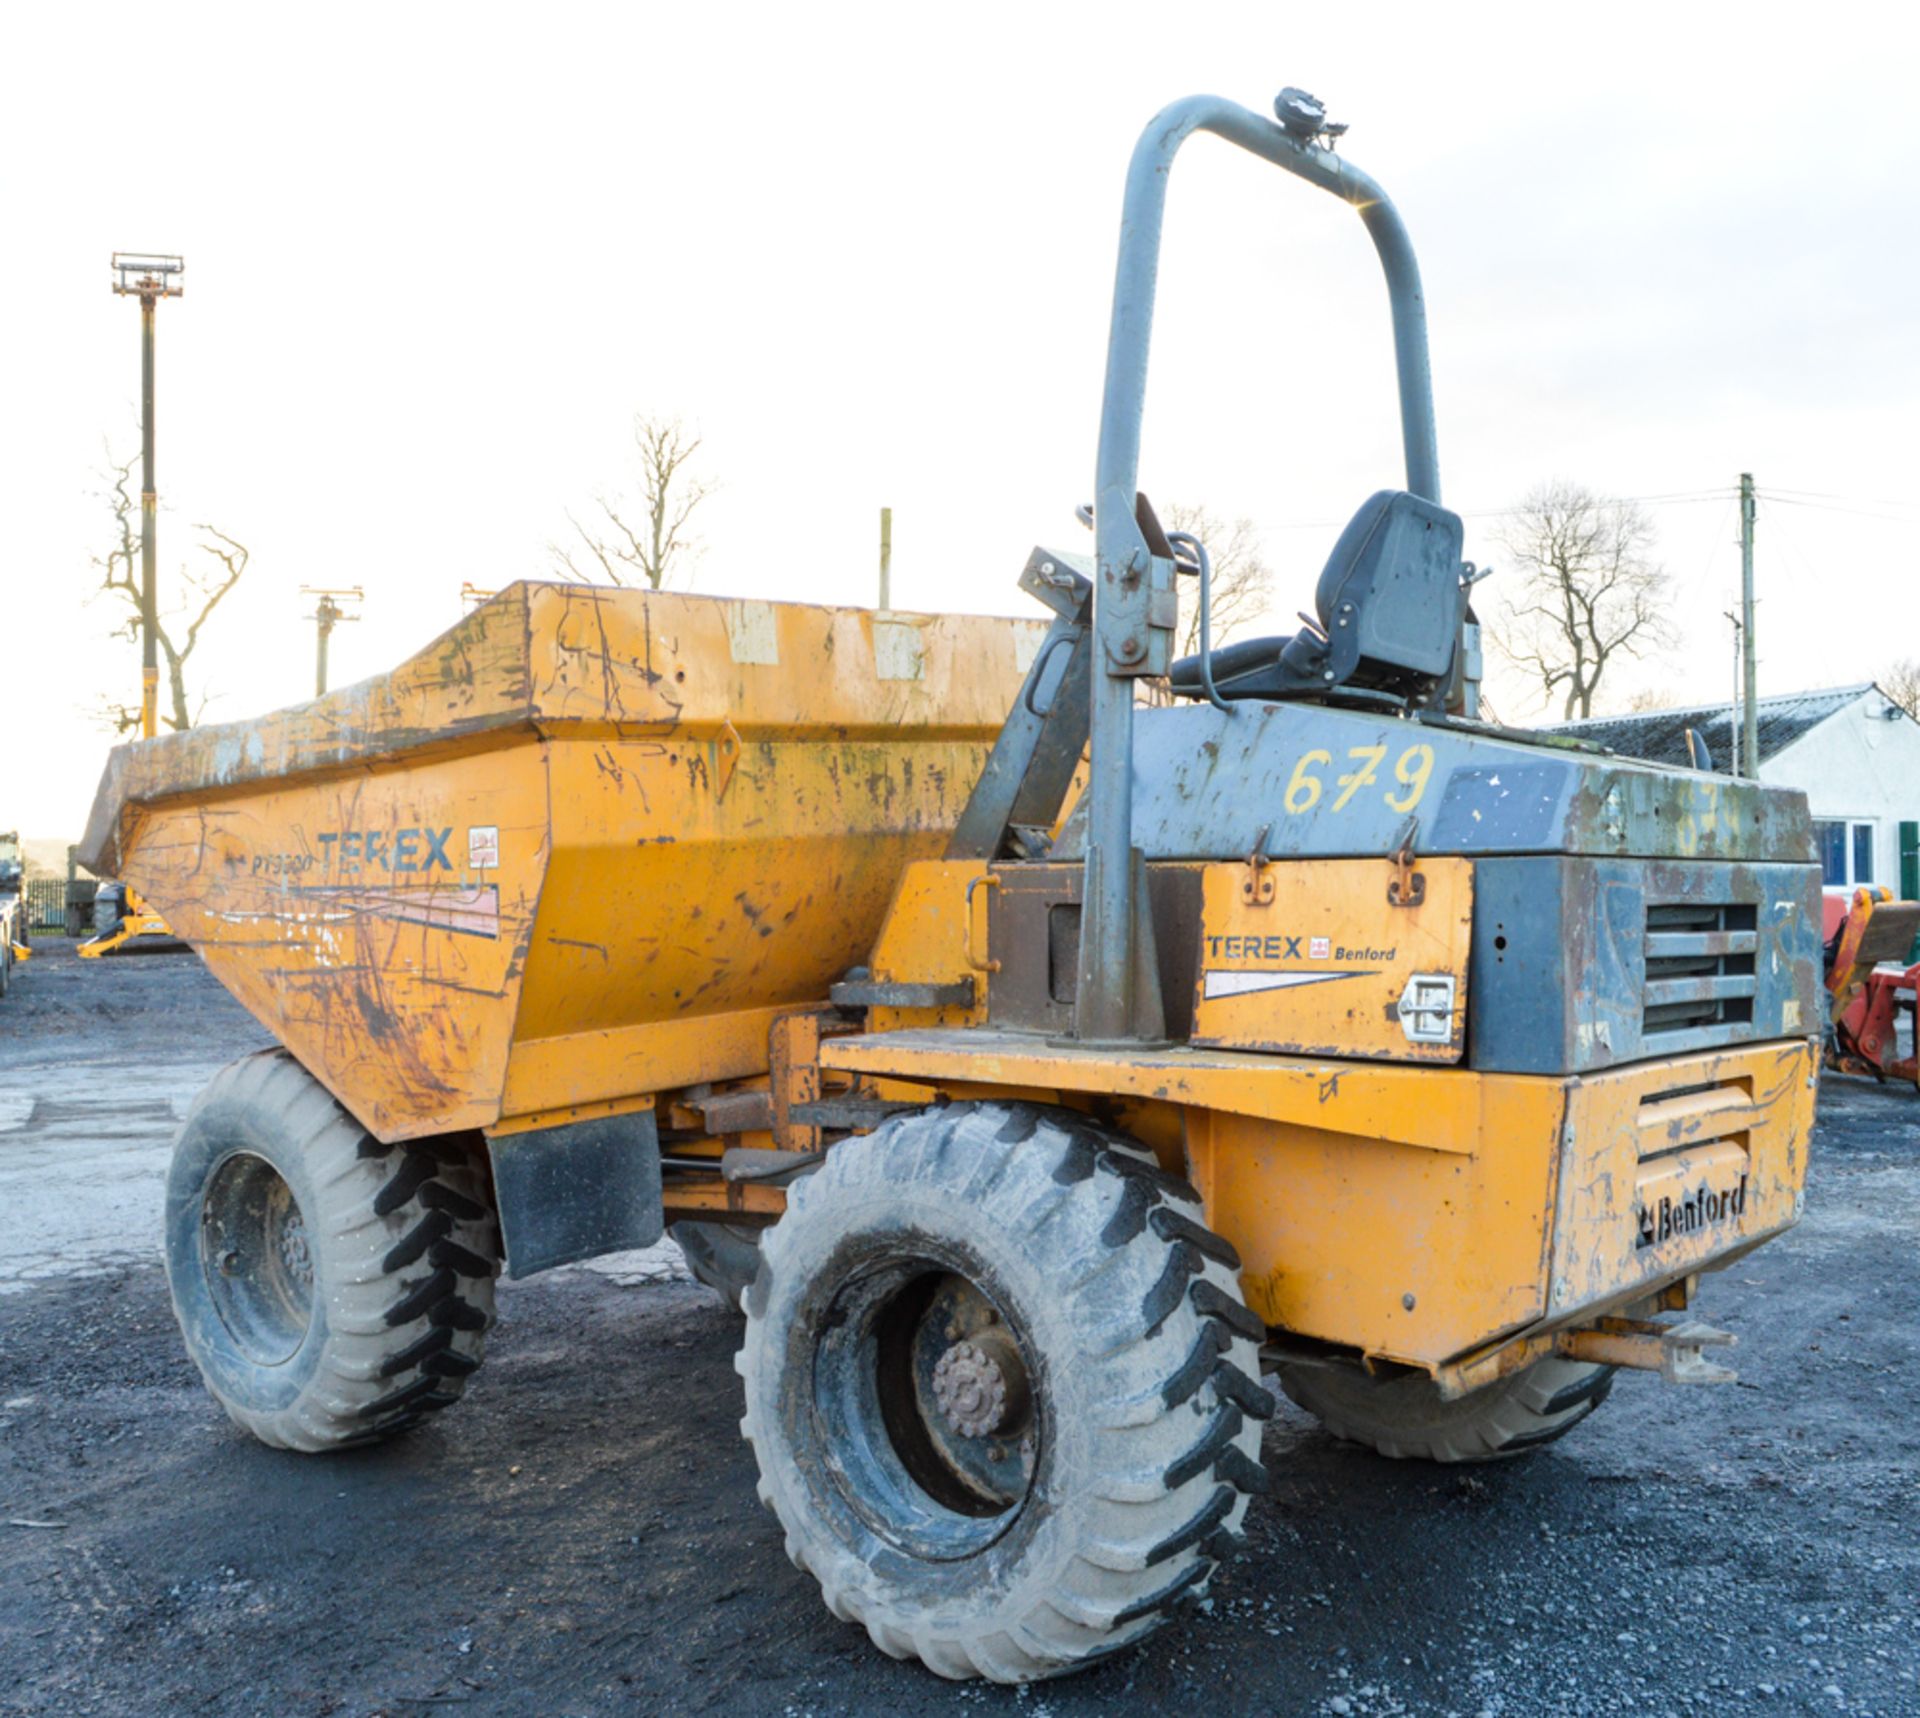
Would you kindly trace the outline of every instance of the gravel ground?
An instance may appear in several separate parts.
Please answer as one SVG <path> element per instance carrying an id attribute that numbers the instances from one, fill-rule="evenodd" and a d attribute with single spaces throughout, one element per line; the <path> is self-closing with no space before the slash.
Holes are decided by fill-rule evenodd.
<path id="1" fill-rule="evenodd" d="M 631 1261 L 614 1276 L 574 1269 L 501 1288 L 502 1326 L 465 1403 L 397 1444 L 321 1461 L 264 1450 L 229 1426 L 181 1353 L 154 1251 L 160 1166 L 173 1116 L 213 1067 L 263 1040 L 189 955 L 82 966 L 62 947 L 24 969 L 0 1013 L 0 1713 L 548 1714 L 1157 1713 L 1399 1715 L 1920 1713 L 1920 1437 L 1911 1406 L 1920 1390 L 1920 1098 L 1863 1082 L 1830 1080 L 1824 1093 L 1807 1220 L 1791 1235 L 1705 1283 L 1700 1314 L 1739 1333 L 1739 1386 L 1689 1392 L 1630 1377 L 1574 1436 L 1519 1465 L 1467 1471 L 1394 1464 L 1336 1443 L 1286 1405 L 1266 1436 L 1277 1491 L 1250 1514 L 1251 1544 L 1200 1611 L 1135 1654 L 1075 1680 L 1022 1691 L 952 1686 L 881 1656 L 788 1565 L 736 1431 L 735 1322 L 703 1288 L 671 1280 L 672 1260 Z"/>

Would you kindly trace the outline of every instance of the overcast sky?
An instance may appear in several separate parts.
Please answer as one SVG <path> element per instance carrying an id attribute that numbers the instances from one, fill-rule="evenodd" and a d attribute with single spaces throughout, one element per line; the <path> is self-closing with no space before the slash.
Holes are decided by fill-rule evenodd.
<path id="1" fill-rule="evenodd" d="M 1070 509 L 1089 495 L 1122 172 L 1141 125 L 1169 99 L 1210 90 L 1264 111 L 1283 83 L 1307 86 L 1353 127 L 1343 149 L 1395 196 L 1421 254 L 1430 314 L 1445 499 L 1468 515 L 1468 555 L 1500 563 L 1487 534 L 1528 487 L 1557 475 L 1654 504 L 1682 646 L 1617 683 L 1717 698 L 1729 683 L 1737 473 L 1758 476 L 1762 691 L 1863 680 L 1920 645 L 1914 542 L 1920 372 L 1915 7 L 1359 5 L 671 6 L 34 7 L 10 13 L 0 71 L 0 399 L 6 657 L 0 822 L 35 838 L 78 835 L 109 739 L 88 717 L 102 694 L 137 699 L 138 647 L 105 639 L 114 611 L 83 602 L 111 523 L 97 495 L 103 448 L 138 449 L 138 309 L 108 292 L 113 249 L 183 252 L 188 294 L 160 309 L 161 578 L 171 581 L 200 520 L 249 544 L 255 563 L 193 660 L 214 721 L 275 708 L 311 690 L 310 583 L 366 586 L 365 618 L 335 635 L 335 683 L 388 668 L 457 619 L 462 580 L 488 588 L 551 570 L 545 544 L 625 472 L 634 412 L 680 413 L 705 434 L 698 591 L 836 602 L 872 601 L 878 507 L 894 507 L 896 606 L 1020 612 L 1013 580 L 1034 541 L 1084 545 Z M 1149 493 L 1253 518 L 1281 575 L 1277 616 L 1302 608 L 1338 525 L 1370 490 L 1401 481 L 1384 292 L 1363 229 L 1344 205 L 1204 137 L 1184 151 L 1173 187 L 1142 472 Z M 1496 670 L 1495 708 L 1515 720 L 1539 701 Z"/>

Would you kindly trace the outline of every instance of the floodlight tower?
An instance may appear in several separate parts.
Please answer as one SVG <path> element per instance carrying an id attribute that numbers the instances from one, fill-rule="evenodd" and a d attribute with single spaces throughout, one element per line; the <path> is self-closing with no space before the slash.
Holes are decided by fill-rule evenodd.
<path id="1" fill-rule="evenodd" d="M 156 566 L 156 498 L 154 465 L 155 315 L 158 299 L 184 295 L 179 279 L 185 270 L 180 256 L 113 253 L 114 294 L 139 296 L 142 326 L 142 400 L 141 599 L 142 673 L 141 738 L 152 739 L 156 733 L 158 692 Z"/>
<path id="2" fill-rule="evenodd" d="M 361 617 L 342 608 L 337 600 L 343 598 L 356 604 L 365 600 L 362 586 L 336 588 L 301 586 L 301 593 L 317 597 L 316 611 L 309 617 L 317 626 L 316 696 L 322 696 L 327 692 L 329 643 L 331 633 L 335 626 L 343 621 L 354 621 Z"/>

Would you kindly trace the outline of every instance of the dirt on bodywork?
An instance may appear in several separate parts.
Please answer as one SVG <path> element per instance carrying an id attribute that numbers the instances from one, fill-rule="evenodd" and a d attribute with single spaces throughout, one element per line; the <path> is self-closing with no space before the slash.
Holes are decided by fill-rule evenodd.
<path id="1" fill-rule="evenodd" d="M 1920 1713 L 1920 1424 L 1913 1254 L 1920 1223 L 1920 1109 L 1910 1092 L 1835 1078 L 1824 1088 L 1807 1217 L 1797 1231 L 1704 1283 L 1700 1315 L 1738 1333 L 1739 1386 L 1689 1392 L 1623 1376 L 1607 1405 L 1563 1442 L 1513 1466 L 1457 1470 L 1388 1462 L 1337 1443 L 1285 1404 L 1265 1437 L 1276 1492 L 1249 1513 L 1250 1545 L 1197 1611 L 1138 1651 L 1074 1680 L 1023 1691 L 948 1684 L 889 1659 L 821 1608 L 813 1582 L 788 1563 L 738 1432 L 737 1320 L 710 1291 L 682 1281 L 639 1287 L 575 1268 L 501 1287 L 501 1325 L 465 1402 L 396 1443 L 322 1460 L 266 1450 L 227 1422 L 182 1354 L 158 1260 L 157 1170 L 183 1089 L 260 1036 L 188 955 L 71 971 L 61 958 L 27 968 L 0 1038 L 0 1369 L 0 1713 L 575 1714 L 1131 1713 L 1142 1712 L 1524 1715 L 1710 1711 Z M 59 1256 L 4 1274 L 30 1237 L 12 1216 L 29 1182 L 44 1223 L 67 1222 Z M 79 1102 L 119 1131 L 90 1146 L 61 1105 Z"/>

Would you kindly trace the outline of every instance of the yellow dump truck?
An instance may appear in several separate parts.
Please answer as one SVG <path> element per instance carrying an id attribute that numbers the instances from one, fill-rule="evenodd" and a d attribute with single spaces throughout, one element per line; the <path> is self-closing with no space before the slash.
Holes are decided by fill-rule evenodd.
<path id="1" fill-rule="evenodd" d="M 1801 795 L 1495 727 L 1476 715 L 1478 634 L 1461 519 L 1441 505 L 1418 270 L 1393 204 L 1341 154 L 1316 102 L 1287 90 L 1272 120 L 1208 96 L 1166 109 L 1142 137 L 1128 181 L 1088 555 L 1036 548 L 1019 579 L 1046 626 L 516 584 L 389 676 L 270 718 L 120 748 L 100 786 L 84 862 L 133 882 L 284 1046 L 222 1072 L 182 1126 L 166 1200 L 168 1274 L 189 1351 L 232 1416 L 274 1445 L 319 1451 L 390 1435 L 456 1399 L 481 1360 L 496 1280 L 675 1233 L 743 1310 L 744 1429 L 791 1556 L 882 1649 L 948 1676 L 1020 1681 L 1063 1673 L 1127 1647 L 1203 1593 L 1261 1489 L 1270 1378 L 1334 1432 L 1393 1456 L 1484 1461 L 1540 1448 L 1598 1408 L 1621 1367 L 1712 1383 L 1728 1338 L 1682 1313 L 1699 1278 L 1788 1227 L 1799 1214 L 1818 1068 L 1819 876 Z M 1406 486 L 1369 497 L 1333 547 L 1302 631 L 1211 649 L 1206 545 L 1162 527 L 1136 483 L 1148 331 L 1168 166 L 1190 132 L 1208 130 L 1354 205 L 1385 266 L 1400 379 Z M 1201 605 L 1200 653 L 1171 660 L 1182 582 Z"/>

